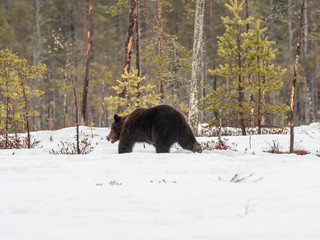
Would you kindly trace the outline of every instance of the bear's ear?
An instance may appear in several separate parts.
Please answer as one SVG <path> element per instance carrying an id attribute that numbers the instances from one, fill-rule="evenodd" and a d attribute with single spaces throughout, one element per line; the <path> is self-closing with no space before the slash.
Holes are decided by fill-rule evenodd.
<path id="1" fill-rule="evenodd" d="M 122 118 L 120 117 L 116 114 L 115 113 L 114 118 L 115 122 L 117 122 Z"/>

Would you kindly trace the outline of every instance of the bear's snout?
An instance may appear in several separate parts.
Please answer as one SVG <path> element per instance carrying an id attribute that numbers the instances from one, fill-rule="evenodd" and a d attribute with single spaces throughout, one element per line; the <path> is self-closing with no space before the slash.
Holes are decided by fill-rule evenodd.
<path id="1" fill-rule="evenodd" d="M 115 143 L 117 140 L 114 135 L 110 135 L 110 133 L 107 137 L 107 140 L 110 141 L 112 142 L 110 143 Z"/>
<path id="2" fill-rule="evenodd" d="M 192 151 L 195 152 L 201 153 L 202 151 L 201 145 L 197 142 L 195 142 L 193 146 L 193 147 Z"/>

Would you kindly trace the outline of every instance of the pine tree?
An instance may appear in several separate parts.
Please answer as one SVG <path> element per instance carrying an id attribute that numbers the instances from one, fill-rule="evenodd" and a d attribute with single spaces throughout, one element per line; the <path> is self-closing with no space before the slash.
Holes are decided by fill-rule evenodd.
<path id="1" fill-rule="evenodd" d="M 247 59 L 246 64 L 246 68 L 249 74 L 254 80 L 248 87 L 248 89 L 251 94 L 256 96 L 257 101 L 251 102 L 252 106 L 255 111 L 253 120 L 257 121 L 258 129 L 258 134 L 261 134 L 261 126 L 263 117 L 267 115 L 273 115 L 277 117 L 286 118 L 286 111 L 290 108 L 284 104 L 277 104 L 265 103 L 265 95 L 273 90 L 282 88 L 283 82 L 281 78 L 286 70 L 276 66 L 271 62 L 275 57 L 278 49 L 273 49 L 274 42 L 268 40 L 268 37 L 263 37 L 263 33 L 267 31 L 267 28 L 260 29 L 260 19 L 256 20 L 254 29 L 250 29 L 243 43 L 243 46 L 246 51 Z"/>
<path id="2" fill-rule="evenodd" d="M 108 107 L 107 108 L 110 112 L 115 113 L 118 108 L 125 109 L 118 115 L 122 116 L 130 113 L 139 107 L 149 107 L 158 105 L 160 96 L 160 94 L 155 94 L 154 90 L 156 87 L 156 85 L 146 84 L 147 85 L 140 84 L 144 82 L 145 78 L 138 76 L 138 70 L 132 67 L 130 74 L 124 68 L 124 73 L 121 78 L 126 80 L 124 81 L 117 80 L 118 84 L 119 85 L 111 87 L 116 91 L 116 95 L 117 94 L 121 93 L 125 88 L 126 90 L 124 97 L 118 96 L 110 96 L 105 98 Z M 113 114 L 110 116 L 113 117 Z"/>
<path id="3" fill-rule="evenodd" d="M 203 105 L 199 105 L 202 110 L 213 111 L 218 111 L 221 113 L 219 118 L 238 121 L 241 127 L 242 135 L 246 135 L 245 126 L 245 122 L 250 111 L 250 102 L 245 97 L 245 90 L 248 84 L 244 81 L 244 77 L 247 72 L 243 65 L 243 63 L 247 56 L 244 50 L 243 42 L 246 36 L 245 29 L 246 25 L 254 18 L 250 17 L 243 19 L 240 17 L 240 13 L 243 9 L 244 1 L 239 5 L 237 0 L 230 0 L 230 4 L 224 4 L 232 14 L 232 20 L 228 16 L 222 18 L 226 30 L 222 37 L 218 37 L 218 45 L 219 43 L 218 55 L 224 59 L 226 63 L 220 66 L 213 71 L 209 70 L 212 75 L 218 75 L 231 82 L 231 86 L 222 85 L 213 93 L 202 100 Z M 214 124 L 214 122 L 210 122 L 209 124 Z M 237 115 L 237 119 L 233 118 Z"/>
<path id="4" fill-rule="evenodd" d="M 8 133 L 12 131 L 17 132 L 21 126 L 26 123 L 28 149 L 31 147 L 30 136 L 30 116 L 40 114 L 36 111 L 31 109 L 29 102 L 31 98 L 38 97 L 44 93 L 42 91 L 30 89 L 30 80 L 36 78 L 41 79 L 43 74 L 46 69 L 45 65 L 40 64 L 36 67 L 27 65 L 27 61 L 25 59 L 21 59 L 17 56 L 8 50 L 0 51 L 0 89 L 5 98 L 5 103 L 0 103 L 1 110 L 0 123 L 1 127 L 5 129 L 6 138 L 8 137 Z"/>
<path id="5" fill-rule="evenodd" d="M 262 121 L 264 117 L 271 115 L 278 117 L 285 118 L 285 114 L 289 107 L 284 104 L 273 104 L 265 102 L 265 94 L 269 93 L 274 90 L 281 88 L 283 83 L 281 77 L 286 70 L 276 66 L 271 62 L 275 57 L 278 50 L 273 48 L 274 42 L 263 36 L 263 33 L 267 31 L 267 28 L 260 29 L 260 20 L 255 21 L 255 27 L 247 32 L 240 32 L 241 27 L 243 28 L 252 22 L 253 18 L 251 17 L 241 20 L 238 12 L 242 10 L 243 2 L 238 6 L 236 1 L 230 1 L 231 5 L 225 4 L 233 13 L 234 18 L 231 20 L 227 17 L 223 19 L 225 24 L 226 30 L 225 34 L 219 38 L 219 47 L 218 54 L 229 62 L 221 66 L 215 70 L 209 70 L 210 73 L 221 76 L 232 81 L 232 87 L 228 93 L 229 86 L 224 85 L 220 86 L 217 90 L 207 97 L 202 99 L 201 109 L 209 111 L 215 111 L 220 110 L 220 118 L 225 120 L 238 120 L 242 129 L 242 134 L 245 135 L 244 123 L 253 120 L 257 122 L 259 135 L 261 132 Z M 251 79 L 249 83 L 244 81 L 244 77 L 249 75 Z M 251 101 L 249 96 L 256 96 L 257 101 Z M 254 113 L 250 113 L 252 108 Z M 210 122 L 211 125 L 216 122 Z"/>

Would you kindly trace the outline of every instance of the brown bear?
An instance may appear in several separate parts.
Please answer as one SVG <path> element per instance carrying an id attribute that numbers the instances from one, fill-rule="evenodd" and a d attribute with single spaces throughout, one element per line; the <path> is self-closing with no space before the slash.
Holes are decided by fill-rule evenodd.
<path id="1" fill-rule="evenodd" d="M 183 148 L 195 152 L 201 152 L 201 146 L 196 140 L 189 125 L 188 124 L 183 114 L 172 107 L 167 105 L 160 105 L 149 109 L 141 108 L 137 109 L 130 114 L 122 117 L 114 114 L 114 122 L 112 123 L 111 130 L 107 138 L 107 139 L 113 143 L 119 140 L 118 153 L 125 153 L 132 152 L 133 145 L 137 142 L 143 142 L 154 145 L 157 153 L 168 153 L 172 145 L 177 142 Z"/>

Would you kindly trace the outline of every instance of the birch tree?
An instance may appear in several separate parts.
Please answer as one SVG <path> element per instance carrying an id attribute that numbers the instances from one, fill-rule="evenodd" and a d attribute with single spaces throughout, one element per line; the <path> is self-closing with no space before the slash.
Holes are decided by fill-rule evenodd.
<path id="1" fill-rule="evenodd" d="M 205 0 L 197 0 L 196 3 L 195 21 L 194 28 L 193 46 L 192 59 L 192 71 L 191 75 L 190 94 L 190 104 L 189 109 L 190 107 L 188 119 L 191 127 L 196 136 L 198 131 L 199 115 L 199 87 L 200 65 L 200 56 L 203 39 L 204 12 Z"/>

